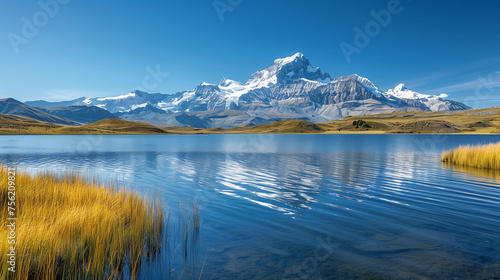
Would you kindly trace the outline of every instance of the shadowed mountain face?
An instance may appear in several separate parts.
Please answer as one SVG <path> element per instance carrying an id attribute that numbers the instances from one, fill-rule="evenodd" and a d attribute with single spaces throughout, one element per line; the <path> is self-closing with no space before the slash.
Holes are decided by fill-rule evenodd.
<path id="1" fill-rule="evenodd" d="M 289 119 L 300 119 L 315 122 L 323 122 L 339 119 L 349 115 L 355 116 L 406 111 L 441 111 L 470 109 L 465 105 L 456 101 L 446 100 L 447 94 L 433 95 L 426 95 L 411 91 L 402 84 L 385 92 L 380 90 L 368 79 L 355 75 L 334 78 L 312 65 L 304 55 L 298 53 L 292 56 L 275 60 L 271 66 L 255 73 L 244 83 L 223 78 L 218 85 L 203 83 L 193 90 L 167 94 L 156 93 L 151 94 L 137 90 L 125 95 L 114 97 L 90 98 L 81 98 L 62 103 L 51 103 L 43 101 L 26 102 L 47 107 L 66 105 L 93 105 L 111 112 L 123 119 L 148 122 L 152 124 L 166 126 L 221 127 L 228 128 L 240 125 L 254 125 Z"/>
<path id="2" fill-rule="evenodd" d="M 43 101 L 45 100 L 29 101 L 25 102 L 26 105 L 34 107 L 57 107 L 70 106 L 81 103 L 81 102 L 87 98 L 83 97 L 76 99 L 67 101 L 53 102 Z"/>
<path id="3" fill-rule="evenodd" d="M 116 116 L 106 110 L 99 108 L 95 106 L 66 106 L 62 107 L 58 107 L 36 108 L 38 109 L 56 116 L 67 119 L 73 121 L 85 124 L 99 121 L 105 119 L 109 119 L 116 118 Z"/>
<path id="4" fill-rule="evenodd" d="M 69 125 L 79 125 L 79 123 L 57 116 L 33 107 L 27 105 L 23 103 L 12 98 L 5 99 L 0 99 L 0 114 L 9 114 L 28 117 L 37 120 L 44 122 L 56 124 Z"/>

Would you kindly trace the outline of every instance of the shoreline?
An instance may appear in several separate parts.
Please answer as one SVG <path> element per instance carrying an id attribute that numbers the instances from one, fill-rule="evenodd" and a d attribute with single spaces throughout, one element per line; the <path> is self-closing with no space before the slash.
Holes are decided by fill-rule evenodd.
<path id="1" fill-rule="evenodd" d="M 0 135 L 183 135 L 206 134 L 328 134 L 377 135 L 381 134 L 442 135 L 454 134 L 477 135 L 500 135 L 500 112 L 497 107 L 454 112 L 412 112 L 357 116 L 348 116 L 338 120 L 319 123 L 313 123 L 308 121 L 296 119 L 290 119 L 254 126 L 241 126 L 224 129 L 220 127 L 200 128 L 185 126 L 157 126 L 141 121 L 131 121 L 117 118 L 105 119 L 91 123 L 72 126 L 42 122 L 26 117 L 8 114 L 0 114 Z"/>
<path id="2" fill-rule="evenodd" d="M 144 136 L 148 135 L 152 136 L 159 135 L 157 136 L 176 135 L 215 135 L 219 134 L 234 135 L 258 135 L 265 134 L 284 135 L 288 134 L 293 135 L 500 135 L 500 133 L 476 132 L 443 133 L 398 133 L 383 131 L 377 131 L 361 132 L 351 131 L 339 132 L 335 131 L 317 132 L 236 132 L 233 131 L 229 132 L 188 132 L 184 133 L 180 132 L 172 133 L 173 132 L 159 133 L 44 133 L 8 134 L 2 133 L 0 136 L 64 136 L 69 135 L 73 136 L 90 135 L 101 135 L 105 136 L 116 135 L 140 135 Z"/>

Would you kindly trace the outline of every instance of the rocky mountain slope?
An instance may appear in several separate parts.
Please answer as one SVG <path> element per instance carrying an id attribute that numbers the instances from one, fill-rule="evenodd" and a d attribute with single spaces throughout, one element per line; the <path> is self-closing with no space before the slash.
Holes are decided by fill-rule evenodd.
<path id="1" fill-rule="evenodd" d="M 244 83 L 224 78 L 217 84 L 202 83 L 193 90 L 167 94 L 156 93 L 152 94 L 136 90 L 124 95 L 113 97 L 89 98 L 81 98 L 61 103 L 52 103 L 44 101 L 27 102 L 28 105 L 48 107 L 66 105 L 95 106 L 109 111 L 119 117 L 127 120 L 148 122 L 154 125 L 166 126 L 219 127 L 228 128 L 238 126 L 248 126 L 264 124 L 280 120 L 295 119 L 306 120 L 314 123 L 335 120 L 347 116 L 358 116 L 383 113 L 418 111 L 445 111 L 470 109 L 464 104 L 446 99 L 446 95 L 426 95 L 411 91 L 402 84 L 386 92 L 382 91 L 369 80 L 356 74 L 335 78 L 313 66 L 303 54 L 299 53 L 292 56 L 275 60 L 271 66 L 255 73 Z"/>

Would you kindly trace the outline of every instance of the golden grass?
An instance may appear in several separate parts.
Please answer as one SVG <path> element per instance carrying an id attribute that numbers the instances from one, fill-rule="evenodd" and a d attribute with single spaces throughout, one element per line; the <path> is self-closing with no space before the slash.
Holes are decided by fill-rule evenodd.
<path id="1" fill-rule="evenodd" d="M 15 279 L 113 279 L 121 277 L 126 267 L 133 279 L 142 262 L 160 249 L 163 239 L 164 215 L 160 203 L 142 197 L 136 193 L 119 190 L 115 187 L 109 187 L 96 183 L 90 183 L 75 174 L 66 174 L 62 176 L 56 176 L 50 173 L 34 176 L 18 171 L 15 177 L 17 218 L 16 225 L 16 266 Z M 8 175 L 6 167 L 0 166 L 0 253 L 0 279 L 13 278 L 7 270 L 7 258 L 6 253 L 11 245 L 7 243 L 8 230 L 7 225 L 7 197 Z"/>
<path id="2" fill-rule="evenodd" d="M 310 122 L 302 120 L 293 119 L 291 120 L 286 120 L 278 121 L 268 124 L 246 127 L 238 127 L 230 129 L 217 131 L 217 132 L 222 133 L 288 133 L 320 133 L 326 131 L 318 125 Z"/>
<path id="3" fill-rule="evenodd" d="M 134 121 L 130 121 L 114 118 L 116 119 L 107 119 L 84 125 L 77 127 L 62 127 L 57 130 L 59 134 L 165 134 L 166 132 L 160 128 L 147 123 Z"/>
<path id="4" fill-rule="evenodd" d="M 62 126 L 59 125 L 51 124 L 42 122 L 26 117 L 11 115 L 4 114 L 0 114 L 0 135 L 23 134 L 55 134 L 54 130 Z"/>
<path id="5" fill-rule="evenodd" d="M 444 152 L 441 159 L 443 163 L 454 165 L 470 167 L 476 168 L 491 169 L 497 170 L 500 169 L 500 143 L 481 146 L 460 146 L 459 148 L 449 151 Z"/>

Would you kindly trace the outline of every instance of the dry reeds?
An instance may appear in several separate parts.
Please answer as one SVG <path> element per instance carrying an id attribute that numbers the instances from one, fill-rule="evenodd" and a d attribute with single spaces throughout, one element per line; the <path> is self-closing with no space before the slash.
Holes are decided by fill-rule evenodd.
<path id="1" fill-rule="evenodd" d="M 491 169 L 496 170 L 500 169 L 500 143 L 495 144 L 491 144 L 482 146 L 460 146 L 459 148 L 449 151 L 444 152 L 442 155 L 441 161 L 446 164 L 470 167 L 476 168 Z"/>
<path id="2" fill-rule="evenodd" d="M 15 177 L 17 218 L 16 223 L 16 279 L 113 279 L 120 278 L 126 270 L 134 278 L 141 265 L 141 261 L 160 249 L 163 239 L 164 216 L 161 205 L 156 201 L 151 201 L 135 193 L 101 185 L 96 182 L 90 183 L 75 174 L 56 176 L 50 173 L 34 176 L 18 171 Z M 8 230 L 7 226 L 7 200 L 8 173 L 6 167 L 0 166 L 0 253 L 0 279 L 12 278 L 12 273 L 7 270 L 7 252 L 11 245 L 7 243 Z"/>

